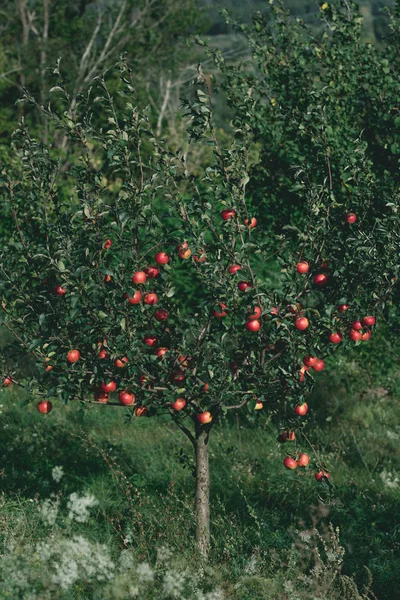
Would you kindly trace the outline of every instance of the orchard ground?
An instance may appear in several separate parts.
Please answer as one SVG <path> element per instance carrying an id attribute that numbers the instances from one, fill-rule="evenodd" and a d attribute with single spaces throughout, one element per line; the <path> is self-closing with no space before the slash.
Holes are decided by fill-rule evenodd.
<path id="1" fill-rule="evenodd" d="M 265 410 L 252 415 L 245 409 L 231 420 L 217 422 L 211 444 L 212 549 L 210 559 L 211 579 L 225 590 L 226 598 L 249 600 L 295 597 L 284 593 L 284 586 L 293 583 L 313 566 L 312 553 L 306 551 L 302 542 L 315 526 L 324 536 L 330 522 L 340 529 L 340 542 L 345 550 L 343 573 L 355 578 L 361 591 L 370 569 L 373 579 L 373 591 L 379 600 L 392 600 L 397 597 L 400 577 L 400 542 L 398 525 L 400 516 L 400 456 L 398 450 L 400 434 L 400 376 L 396 365 L 384 358 L 394 353 L 396 340 L 384 326 L 377 330 L 375 339 L 356 348 L 352 356 L 329 361 L 324 372 L 317 375 L 319 383 L 311 399 L 306 434 L 316 451 L 322 454 L 331 471 L 332 489 L 315 481 L 312 467 L 287 472 L 282 463 L 290 444 L 275 443 L 276 428 L 270 425 Z M 193 504 L 192 455 L 189 442 L 173 425 L 160 419 L 136 418 L 132 423 L 124 423 L 129 410 L 96 406 L 83 411 L 78 402 L 65 406 L 55 400 L 52 414 L 42 416 L 15 385 L 1 392 L 0 443 L 2 462 L 0 482 L 2 493 L 0 511 L 2 554 L 7 552 L 11 535 L 18 553 L 49 535 L 49 528 L 39 519 L 39 505 L 53 493 L 65 498 L 72 493 L 91 493 L 98 501 L 92 521 L 77 526 L 77 533 L 106 545 L 112 555 L 125 545 L 139 560 L 153 562 L 158 547 L 170 547 L 179 566 L 197 568 L 193 539 L 194 523 Z M 98 598 L 94 591 L 81 582 L 61 598 Z M 62 467 L 63 476 L 58 483 L 52 476 L 53 467 Z M 304 440 L 298 440 L 299 450 L 315 456 Z M 317 599 L 319 583 L 315 582 L 316 589 L 311 591 Z M 28 565 L 36 556 L 30 554 L 26 556 Z"/>

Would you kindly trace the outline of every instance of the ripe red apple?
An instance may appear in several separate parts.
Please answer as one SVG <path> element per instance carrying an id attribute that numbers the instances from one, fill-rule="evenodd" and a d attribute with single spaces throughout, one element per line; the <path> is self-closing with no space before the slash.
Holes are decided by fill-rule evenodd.
<path id="1" fill-rule="evenodd" d="M 255 217 L 252 217 L 250 221 L 246 218 L 244 221 L 244 224 L 250 228 L 255 228 L 257 224 L 257 221 Z"/>
<path id="2" fill-rule="evenodd" d="M 185 260 L 189 259 L 192 254 L 192 252 L 190 248 L 184 248 L 180 247 L 182 248 L 178 251 L 178 255 L 181 259 Z"/>
<path id="3" fill-rule="evenodd" d="M 308 367 L 313 367 L 315 363 L 316 363 L 318 359 L 317 357 L 309 356 L 304 356 L 303 359 L 303 363 Z"/>
<path id="4" fill-rule="evenodd" d="M 138 304 L 140 303 L 142 299 L 142 295 L 140 291 L 138 290 L 136 290 L 131 298 L 127 292 L 125 295 L 125 297 L 128 301 L 128 303 L 133 305 Z"/>
<path id="5" fill-rule="evenodd" d="M 297 404 L 294 409 L 295 414 L 299 416 L 304 416 L 307 414 L 308 410 L 308 406 L 306 402 L 302 403 L 304 404 Z"/>
<path id="6" fill-rule="evenodd" d="M 209 385 L 210 384 L 206 383 L 204 384 L 203 384 L 202 388 L 202 392 L 204 393 L 208 393 L 209 391 Z"/>
<path id="7" fill-rule="evenodd" d="M 186 405 L 186 400 L 183 398 L 177 398 L 172 404 L 171 402 L 171 406 L 175 411 L 179 411 L 183 409 Z"/>
<path id="8" fill-rule="evenodd" d="M 244 291 L 250 288 L 252 288 L 252 284 L 248 282 L 242 281 L 240 281 L 237 286 L 240 291 Z"/>
<path id="9" fill-rule="evenodd" d="M 318 372 L 322 371 L 325 367 L 325 365 L 324 360 L 320 359 L 318 359 L 314 365 L 312 367 L 314 371 Z"/>
<path id="10" fill-rule="evenodd" d="M 359 331 L 352 329 L 351 328 L 349 335 L 350 339 L 355 342 L 361 340 L 362 336 L 362 335 Z"/>
<path id="11" fill-rule="evenodd" d="M 119 368 L 123 368 L 127 365 L 129 361 L 127 357 L 125 356 L 121 359 L 116 359 L 114 363 L 115 367 Z"/>
<path id="12" fill-rule="evenodd" d="M 330 477 L 330 473 L 323 470 L 319 470 L 321 471 L 315 473 L 314 475 L 316 480 L 318 481 L 322 481 L 324 478 L 329 479 Z"/>
<path id="13" fill-rule="evenodd" d="M 310 461 L 310 457 L 305 453 L 301 453 L 297 461 L 297 465 L 300 467 L 307 467 Z"/>
<path id="14" fill-rule="evenodd" d="M 271 311 L 270 312 L 271 314 L 276 316 L 279 315 L 279 311 L 277 307 L 272 307 Z"/>
<path id="15" fill-rule="evenodd" d="M 2 387 L 8 387 L 12 386 L 13 382 L 11 378 L 9 377 L 5 377 L 2 383 Z"/>
<path id="16" fill-rule="evenodd" d="M 141 407 L 137 407 L 135 411 L 135 416 L 139 417 L 144 416 L 147 414 L 147 407 L 143 406 L 139 406 Z"/>
<path id="17" fill-rule="evenodd" d="M 154 266 L 151 266 L 144 269 L 144 270 L 148 278 L 154 278 L 158 276 L 160 271 L 159 270 L 158 268 Z"/>
<path id="18" fill-rule="evenodd" d="M 354 213 L 347 213 L 345 216 L 345 221 L 350 224 L 352 224 L 356 222 L 357 218 L 356 214 Z"/>
<path id="19" fill-rule="evenodd" d="M 235 210 L 231 208 L 232 209 L 225 209 L 221 211 L 221 216 L 224 221 L 228 221 L 229 219 L 237 217 L 236 216 L 236 212 Z"/>
<path id="20" fill-rule="evenodd" d="M 46 414 L 50 413 L 52 409 L 52 405 L 51 401 L 47 401 L 43 400 L 37 404 L 37 409 L 40 413 L 45 414 Z"/>
<path id="21" fill-rule="evenodd" d="M 350 308 L 350 306 L 346 304 L 341 304 L 338 306 L 338 310 L 341 314 L 342 313 L 346 311 Z"/>
<path id="22" fill-rule="evenodd" d="M 196 415 L 198 422 L 202 424 L 207 424 L 211 422 L 213 418 L 210 412 L 206 411 L 207 412 L 203 412 Z"/>
<path id="23" fill-rule="evenodd" d="M 80 358 L 81 355 L 80 354 L 79 350 L 75 350 L 70 350 L 67 354 L 66 358 L 69 363 L 72 364 L 76 363 Z"/>
<path id="24" fill-rule="evenodd" d="M 165 347 L 158 347 L 155 352 L 156 356 L 160 358 L 164 356 L 168 351 L 169 349 Z"/>
<path id="25" fill-rule="evenodd" d="M 132 276 L 132 282 L 135 284 L 143 284 L 146 282 L 147 278 L 147 276 L 145 272 L 143 271 L 136 271 Z"/>
<path id="26" fill-rule="evenodd" d="M 302 331 L 308 328 L 309 324 L 309 323 L 308 319 L 304 317 L 299 317 L 301 318 L 297 318 L 295 322 L 295 326 L 298 330 Z"/>
<path id="27" fill-rule="evenodd" d="M 240 265 L 236 264 L 235 265 L 231 265 L 228 269 L 228 273 L 233 275 L 237 273 L 242 267 Z"/>
<path id="28" fill-rule="evenodd" d="M 119 393 L 119 400 L 123 405 L 128 406 L 135 404 L 135 395 L 125 390 Z"/>
<path id="29" fill-rule="evenodd" d="M 196 263 L 202 263 L 206 261 L 206 255 L 203 250 L 199 255 L 194 255 L 193 258 Z"/>
<path id="30" fill-rule="evenodd" d="M 300 383 L 303 383 L 305 380 L 305 374 L 309 369 L 310 368 L 306 366 L 302 366 L 299 372 L 299 379 Z"/>
<path id="31" fill-rule="evenodd" d="M 108 359 L 109 357 L 109 356 L 106 350 L 104 348 L 99 352 L 98 357 L 101 359 Z"/>
<path id="32" fill-rule="evenodd" d="M 111 282 L 112 280 L 112 279 L 111 275 L 107 274 L 104 277 L 104 282 L 107 283 Z"/>
<path id="33" fill-rule="evenodd" d="M 109 381 L 107 382 L 103 382 L 101 383 L 101 387 L 102 391 L 108 393 L 115 392 L 115 391 L 117 388 L 117 386 L 115 382 L 113 381 Z"/>
<path id="34" fill-rule="evenodd" d="M 104 249 L 108 249 L 112 246 L 112 242 L 113 243 L 111 239 L 107 239 L 105 243 L 104 242 L 103 247 Z"/>
<path id="35" fill-rule="evenodd" d="M 49 364 L 44 363 L 43 365 L 45 369 L 46 372 L 48 372 L 52 370 L 53 368 L 53 366 Z M 44 359 L 47 360 L 51 360 L 49 359 Z"/>
<path id="36" fill-rule="evenodd" d="M 153 305 L 157 303 L 158 301 L 158 296 L 153 292 L 145 294 L 144 299 L 144 303 L 148 305 Z"/>
<path id="37" fill-rule="evenodd" d="M 375 325 L 376 321 L 375 317 L 373 316 L 367 316 L 362 319 L 362 321 L 363 325 L 367 326 L 371 326 Z"/>
<path id="38" fill-rule="evenodd" d="M 227 313 L 225 309 L 227 309 L 227 305 L 226 304 L 221 302 L 219 305 L 221 309 L 222 310 L 218 311 L 215 309 L 213 313 L 215 317 L 220 318 L 226 317 L 227 315 Z"/>
<path id="39" fill-rule="evenodd" d="M 109 399 L 109 394 L 104 392 L 100 390 L 99 390 L 95 393 L 94 397 L 97 402 L 103 403 L 107 403 Z"/>
<path id="40" fill-rule="evenodd" d="M 154 316 L 157 321 L 163 321 L 167 319 L 169 315 L 168 311 L 164 309 L 159 309 L 155 312 Z"/>
<path id="41" fill-rule="evenodd" d="M 247 321 L 245 325 L 246 329 L 251 332 L 257 332 L 260 330 L 261 326 L 261 324 L 259 320 L 254 319 L 254 320 Z"/>
<path id="42" fill-rule="evenodd" d="M 293 470 L 297 468 L 297 463 L 294 459 L 290 457 L 286 457 L 283 462 L 284 466 L 288 469 Z"/>
<path id="43" fill-rule="evenodd" d="M 261 317 L 261 313 L 262 313 L 261 309 L 259 306 L 255 306 L 253 309 L 249 309 L 250 315 L 249 313 L 248 319 L 251 320 L 257 320 Z M 254 310 L 253 311 L 253 312 L 250 311 Z"/>
<path id="44" fill-rule="evenodd" d="M 150 346 L 151 347 L 155 346 L 157 343 L 157 339 L 155 336 L 151 335 L 148 335 L 143 338 L 144 343 Z"/>
<path id="45" fill-rule="evenodd" d="M 343 336 L 339 333 L 331 333 L 329 336 L 329 341 L 335 344 L 341 343 L 343 339 Z"/>
<path id="46" fill-rule="evenodd" d="M 254 410 L 262 410 L 264 407 L 264 403 L 262 401 L 258 400 L 257 399 Z"/>
<path id="47" fill-rule="evenodd" d="M 179 371 L 171 374 L 170 378 L 172 383 L 176 384 L 176 385 L 180 383 L 185 380 L 185 375 L 183 372 Z"/>
<path id="48" fill-rule="evenodd" d="M 168 263 L 170 259 L 166 252 L 157 252 L 155 256 L 155 260 L 158 264 L 163 265 Z"/>
<path id="49" fill-rule="evenodd" d="M 279 441 L 283 442 L 290 441 L 294 441 L 296 438 L 295 432 L 293 431 L 285 431 L 278 437 L 280 438 Z"/>
<path id="50" fill-rule="evenodd" d="M 307 262 L 298 262 L 296 268 L 297 272 L 301 274 L 306 274 L 309 270 L 309 263 Z"/>
<path id="51" fill-rule="evenodd" d="M 59 296 L 63 296 L 67 293 L 67 289 L 63 287 L 60 285 L 59 285 L 55 287 L 53 291 L 55 295 Z"/>
<path id="52" fill-rule="evenodd" d="M 356 321 L 354 321 L 351 326 L 354 330 L 358 331 L 363 329 L 363 327 L 362 323 L 358 320 Z"/>
<path id="53" fill-rule="evenodd" d="M 328 276 L 324 274 L 320 273 L 321 274 L 317 274 L 314 278 L 314 284 L 318 287 L 322 287 L 328 284 Z"/>
<path id="54" fill-rule="evenodd" d="M 364 341 L 368 341 L 370 339 L 371 335 L 371 331 L 367 330 L 369 331 L 364 332 L 361 337 L 361 340 Z"/>

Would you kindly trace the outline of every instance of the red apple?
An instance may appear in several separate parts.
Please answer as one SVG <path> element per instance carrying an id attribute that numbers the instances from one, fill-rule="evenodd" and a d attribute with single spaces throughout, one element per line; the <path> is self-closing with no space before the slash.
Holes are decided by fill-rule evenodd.
<path id="1" fill-rule="evenodd" d="M 179 371 L 171 374 L 170 378 L 172 383 L 176 384 L 177 385 L 185 380 L 185 375 L 183 372 Z"/>
<path id="2" fill-rule="evenodd" d="M 180 247 L 181 248 L 178 252 L 178 256 L 182 259 L 185 260 L 189 259 L 192 254 L 192 252 L 190 248 L 186 248 Z"/>
<path id="3" fill-rule="evenodd" d="M 314 365 L 312 367 L 314 371 L 318 372 L 322 371 L 325 367 L 325 365 L 324 360 L 320 359 L 318 359 Z"/>
<path id="4" fill-rule="evenodd" d="M 314 284 L 318 287 L 322 287 L 328 284 L 328 276 L 324 274 L 320 273 L 321 274 L 317 274 L 314 278 Z"/>
<path id="5" fill-rule="evenodd" d="M 351 328 L 349 335 L 350 339 L 355 342 L 360 340 L 362 339 L 362 335 L 359 331 L 352 329 Z"/>
<path id="6" fill-rule="evenodd" d="M 61 286 L 61 285 L 57 285 L 59 286 L 55 287 L 53 291 L 55 295 L 59 296 L 63 296 L 67 293 L 67 289 Z"/>
<path id="7" fill-rule="evenodd" d="M 194 255 L 193 258 L 196 263 L 202 263 L 206 261 L 206 255 L 203 250 L 200 254 L 201 255 Z"/>
<path id="8" fill-rule="evenodd" d="M 236 211 L 233 209 L 225 209 L 221 211 L 221 216 L 224 221 L 228 221 L 229 219 L 237 217 L 236 216 Z"/>
<path id="9" fill-rule="evenodd" d="M 302 403 L 304 404 L 297 404 L 294 409 L 295 414 L 299 416 L 304 416 L 307 414 L 308 410 L 308 406 L 306 402 Z"/>
<path id="10" fill-rule="evenodd" d="M 296 268 L 297 272 L 301 274 L 306 274 L 309 270 L 309 263 L 307 262 L 298 262 Z"/>
<path id="11" fill-rule="evenodd" d="M 296 436 L 294 431 L 285 431 L 278 437 L 280 438 L 279 440 L 280 442 L 293 441 L 296 439 Z"/>
<path id="12" fill-rule="evenodd" d="M 329 335 L 329 339 L 331 343 L 337 344 L 342 342 L 343 338 L 343 336 L 339 333 L 332 333 Z"/>
<path id="13" fill-rule="evenodd" d="M 94 397 L 97 402 L 103 403 L 107 403 L 109 399 L 109 394 L 100 390 L 95 393 Z"/>
<path id="14" fill-rule="evenodd" d="M 240 281 L 237 286 L 239 290 L 244 292 L 246 290 L 250 288 L 252 288 L 252 284 L 248 282 L 242 281 Z"/>
<path id="15" fill-rule="evenodd" d="M 52 405 L 51 401 L 47 401 L 43 400 L 44 401 L 40 401 L 37 405 L 37 409 L 40 413 L 45 414 L 46 414 L 50 413 L 52 409 Z"/>
<path id="16" fill-rule="evenodd" d="M 66 358 L 68 363 L 72 364 L 76 363 L 80 358 L 81 355 L 80 354 L 79 350 L 75 350 L 70 350 L 67 354 Z"/>
<path id="17" fill-rule="evenodd" d="M 154 278 L 158 276 L 159 274 L 159 270 L 158 268 L 154 266 L 151 266 L 144 269 L 144 270 L 148 278 Z"/>
<path id="18" fill-rule="evenodd" d="M 305 380 L 305 374 L 309 369 L 310 368 L 306 366 L 302 366 L 299 372 L 299 379 L 300 383 L 303 383 Z"/>
<path id="19" fill-rule="evenodd" d="M 172 404 L 171 402 L 171 406 L 175 411 L 179 411 L 183 409 L 186 405 L 186 400 L 183 398 L 177 398 Z"/>
<path id="20" fill-rule="evenodd" d="M 105 382 L 101 383 L 101 387 L 102 391 L 108 393 L 115 392 L 115 391 L 117 388 L 117 386 L 115 382 L 113 381 L 107 381 L 109 382 Z"/>
<path id="21" fill-rule="evenodd" d="M 297 463 L 294 459 L 290 457 L 286 457 L 283 462 L 284 466 L 288 469 L 293 470 L 297 468 Z"/>
<path id="22" fill-rule="evenodd" d="M 110 357 L 105 349 L 101 349 L 98 355 L 98 357 L 101 359 L 107 359 Z"/>
<path id="23" fill-rule="evenodd" d="M 253 309 L 249 309 L 250 315 L 249 313 L 248 319 L 251 320 L 257 320 L 261 317 L 261 313 L 262 313 L 261 309 L 259 306 L 255 306 Z M 250 311 L 253 310 L 253 312 Z"/>
<path id="24" fill-rule="evenodd" d="M 363 327 L 362 323 L 358 320 L 356 321 L 354 321 L 351 326 L 354 330 L 358 331 L 363 329 Z"/>
<path id="25" fill-rule="evenodd" d="M 240 265 L 236 264 L 235 265 L 231 265 L 228 269 L 228 273 L 233 275 L 237 273 L 242 267 Z"/>
<path id="26" fill-rule="evenodd" d="M 135 416 L 139 417 L 144 416 L 147 414 L 147 407 L 143 406 L 139 406 L 141 407 L 137 407 L 135 411 Z"/>
<path id="27" fill-rule="evenodd" d="M 207 424 L 211 422 L 213 418 L 210 412 L 206 411 L 207 412 L 203 412 L 196 415 L 198 422 L 202 424 Z"/>
<path id="28" fill-rule="evenodd" d="M 121 359 L 116 359 L 114 363 L 115 367 L 119 368 L 123 368 L 127 365 L 129 361 L 127 357 L 125 356 Z"/>
<path id="29" fill-rule="evenodd" d="M 313 367 L 314 365 L 318 360 L 318 358 L 317 357 L 309 356 L 304 356 L 303 359 L 303 363 L 308 367 Z"/>
<path id="30" fill-rule="evenodd" d="M 160 358 L 164 356 L 168 351 L 169 349 L 165 347 L 158 347 L 155 352 L 156 356 Z"/>
<path id="31" fill-rule="evenodd" d="M 251 332 L 257 332 L 260 330 L 261 326 L 261 324 L 259 320 L 254 319 L 254 320 L 247 321 L 245 325 L 246 329 Z"/>
<path id="32" fill-rule="evenodd" d="M 104 282 L 107 283 L 111 282 L 112 280 L 112 279 L 111 275 L 107 274 L 104 277 Z"/>
<path id="33" fill-rule="evenodd" d="M 204 393 L 208 393 L 209 391 L 209 385 L 210 384 L 206 383 L 204 384 L 203 384 L 202 388 L 202 392 Z"/>
<path id="34" fill-rule="evenodd" d="M 272 307 L 271 311 L 270 312 L 271 314 L 276 316 L 279 315 L 279 311 L 277 307 Z"/>
<path id="35" fill-rule="evenodd" d="M 316 480 L 318 481 L 322 481 L 324 478 L 329 479 L 331 474 L 323 470 L 319 470 L 321 471 L 315 473 L 314 475 Z"/>
<path id="36" fill-rule="evenodd" d="M 375 325 L 376 321 L 375 317 L 373 316 L 367 316 L 362 319 L 362 321 L 363 325 L 367 326 L 371 326 Z"/>
<path id="37" fill-rule="evenodd" d="M 2 383 L 2 387 L 8 387 L 12 386 L 13 382 L 11 378 L 9 377 L 5 377 Z"/>
<path id="38" fill-rule="evenodd" d="M 130 294 L 125 294 L 125 297 L 128 301 L 128 303 L 133 305 L 138 304 L 140 303 L 142 299 L 142 295 L 140 291 L 138 290 L 136 290 L 131 298 L 129 295 Z"/>
<path id="39" fill-rule="evenodd" d="M 119 393 L 119 400 L 122 404 L 126 406 L 130 406 L 135 404 L 135 395 L 125 390 Z"/>
<path id="40" fill-rule="evenodd" d="M 350 224 L 352 224 L 356 222 L 357 218 L 356 214 L 354 213 L 347 213 L 345 216 L 345 221 Z"/>
<path id="41" fill-rule="evenodd" d="M 371 332 L 369 330 L 365 332 L 364 332 L 361 337 L 362 342 L 363 341 L 367 341 L 369 340 L 371 336 Z"/>
<path id="42" fill-rule="evenodd" d="M 109 249 L 112 245 L 112 241 L 111 239 L 107 239 L 105 243 L 103 245 L 103 249 Z"/>
<path id="43" fill-rule="evenodd" d="M 218 311 L 215 309 L 213 313 L 215 317 L 220 318 L 226 317 L 227 315 L 227 313 L 225 309 L 227 309 L 227 305 L 226 304 L 221 302 L 219 305 L 221 309 L 222 310 Z"/>
<path id="44" fill-rule="evenodd" d="M 163 265 L 167 264 L 169 261 L 170 260 L 168 254 L 167 256 L 166 252 L 158 252 L 155 256 L 155 260 L 158 264 Z"/>
<path id="45" fill-rule="evenodd" d="M 338 307 L 338 312 L 342 313 L 346 311 L 350 308 L 350 306 L 346 304 L 340 304 Z"/>
<path id="46" fill-rule="evenodd" d="M 153 292 L 145 294 L 144 299 L 144 303 L 148 305 L 153 305 L 157 303 L 158 301 L 158 296 Z"/>
<path id="47" fill-rule="evenodd" d="M 157 321 L 163 321 L 167 319 L 168 319 L 169 314 L 167 310 L 163 309 L 159 309 L 155 312 L 154 316 Z"/>
<path id="48" fill-rule="evenodd" d="M 309 323 L 308 319 L 304 317 L 299 317 L 301 318 L 297 318 L 295 322 L 295 326 L 298 330 L 302 331 L 308 328 L 309 324 Z"/>
<path id="49" fill-rule="evenodd" d="M 262 410 L 264 407 L 264 403 L 261 401 L 257 400 L 255 406 L 254 410 Z"/>
<path id="50" fill-rule="evenodd" d="M 310 457 L 305 453 L 301 453 L 297 461 L 297 466 L 302 467 L 307 467 L 310 461 Z"/>
<path id="51" fill-rule="evenodd" d="M 147 276 L 145 272 L 143 271 L 137 271 L 139 272 L 135 272 L 132 276 L 132 282 L 135 284 L 143 284 L 146 282 L 147 278 Z"/>
<path id="52" fill-rule="evenodd" d="M 155 336 L 151 335 L 148 335 L 143 338 L 144 343 L 150 346 L 151 347 L 155 346 L 157 343 L 157 339 Z"/>
<path id="53" fill-rule="evenodd" d="M 247 219 L 247 217 L 244 221 L 244 224 L 250 228 L 255 228 L 257 224 L 257 221 L 255 217 L 252 217 L 251 220 Z"/>

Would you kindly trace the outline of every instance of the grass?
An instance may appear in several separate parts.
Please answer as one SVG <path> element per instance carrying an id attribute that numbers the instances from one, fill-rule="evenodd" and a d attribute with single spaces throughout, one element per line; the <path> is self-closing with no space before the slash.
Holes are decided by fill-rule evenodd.
<path id="1" fill-rule="evenodd" d="M 374 593 L 381 600 L 397 598 L 400 571 L 399 548 L 400 497 L 398 440 L 400 436 L 398 396 L 381 386 L 370 389 L 370 379 L 356 362 L 335 365 L 321 381 L 310 403 L 314 408 L 306 432 L 316 451 L 323 455 L 332 472 L 333 489 L 315 482 L 311 469 L 289 473 L 281 467 L 285 451 L 276 441 L 276 431 L 264 414 L 255 423 L 244 418 L 216 424 L 211 438 L 212 504 L 212 551 L 213 579 L 229 591 L 228 598 L 290 598 L 295 596 L 268 595 L 300 574 L 309 572 L 314 562 L 310 554 L 303 561 L 298 545 L 302 535 L 315 529 L 327 536 L 329 523 L 340 529 L 340 541 L 345 550 L 343 574 L 353 577 L 361 589 L 366 579 L 366 567 L 372 572 Z M 179 555 L 180 564 L 196 565 L 193 544 L 194 529 L 192 507 L 193 483 L 191 446 L 169 421 L 140 419 L 125 425 L 123 411 L 99 407 L 83 410 L 77 405 L 64 406 L 56 403 L 52 414 L 42 417 L 15 387 L 2 393 L 0 419 L 2 466 L 0 481 L 3 494 L 0 509 L 2 543 L 12 538 L 17 545 L 33 544 L 47 534 L 37 514 L 39 503 L 49 497 L 65 499 L 73 492 L 94 494 L 99 503 L 89 523 L 75 523 L 69 535 L 81 534 L 107 547 L 112 555 L 129 546 L 138 561 L 156 561 L 157 547 L 167 546 Z M 54 466 L 63 467 L 64 476 L 59 484 L 51 477 Z M 95 598 L 94 592 L 86 590 L 80 597 L 75 590 L 71 598 Z M 386 373 L 396 391 L 397 378 Z M 296 548 L 298 564 L 293 568 L 293 552 Z M 353 382 L 349 390 L 343 384 L 348 380 Z M 374 356 L 369 356 L 370 363 L 374 369 Z"/>

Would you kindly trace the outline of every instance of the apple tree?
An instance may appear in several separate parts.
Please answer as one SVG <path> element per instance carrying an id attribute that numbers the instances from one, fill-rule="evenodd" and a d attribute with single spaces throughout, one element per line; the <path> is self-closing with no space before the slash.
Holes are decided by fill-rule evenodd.
<path id="1" fill-rule="evenodd" d="M 341 70 L 338 48 L 352 47 L 347 34 L 351 24 L 346 14 L 333 12 L 327 35 L 321 34 L 314 46 L 304 39 L 304 31 L 292 36 L 292 56 L 282 43 L 281 15 L 271 26 L 257 17 L 250 39 L 254 49 L 253 64 L 227 66 L 218 55 L 214 56 L 227 77 L 228 99 L 235 111 L 232 142 L 222 146 L 215 126 L 209 76 L 200 69 L 184 103 L 189 135 L 189 152 L 175 150 L 153 134 L 146 112 L 136 108 L 132 75 L 124 62 L 118 66 L 121 83 L 118 111 L 107 85 L 107 75 L 96 79 L 87 94 L 78 97 L 72 118 L 69 97 L 58 69 L 59 82 L 51 91 L 58 100 L 42 110 L 70 139 L 81 159 L 66 172 L 62 169 L 52 146 L 33 140 L 22 122 L 15 134 L 13 168 L 1 170 L 1 195 L 15 226 L 0 250 L 1 321 L 14 337 L 2 350 L 3 387 L 19 383 L 15 360 L 32 356 L 34 373 L 22 382 L 40 412 L 45 414 L 67 402 L 98 405 L 98 411 L 119 408 L 131 421 L 165 415 L 190 439 L 196 457 L 196 538 L 199 551 L 206 557 L 210 540 L 208 441 L 217 420 L 234 410 L 265 411 L 273 420 L 285 449 L 284 466 L 292 470 L 313 465 L 316 479 L 329 486 L 329 465 L 306 453 L 306 439 L 302 433 L 313 383 L 330 355 L 369 340 L 392 298 L 399 271 L 398 133 L 388 125 L 379 132 L 387 151 L 384 168 L 380 155 L 376 157 L 354 112 L 358 97 L 350 84 L 332 90 L 320 80 L 325 74 L 339 85 Z M 389 72 L 387 85 L 381 78 L 382 114 L 371 107 L 371 120 L 393 119 L 397 84 Z M 276 227 L 285 203 L 301 206 L 297 225 L 290 219 Z M 204 164 L 191 166 L 190 149 L 199 143 L 210 149 Z M 363 62 L 354 63 L 354 77 L 374 78 Z M 372 49 L 367 54 L 373 64 L 384 59 Z M 353 109 L 346 121 L 341 102 Z M 307 70 L 307 87 L 298 83 Z M 27 92 L 24 100 L 39 106 Z M 375 92 L 365 84 L 364 94 Z M 191 285 L 190 302 L 185 281 Z"/>

